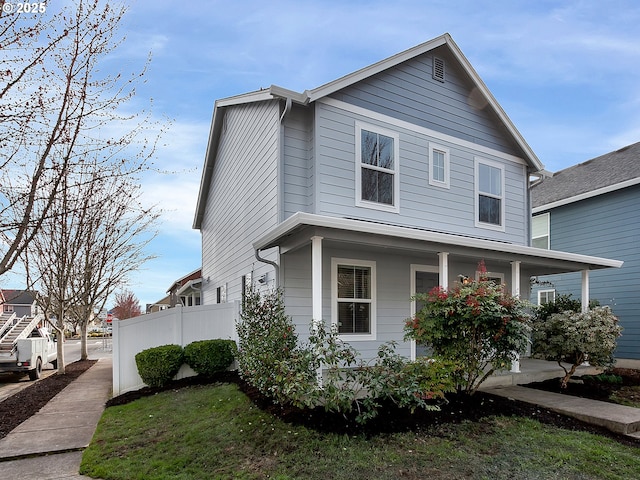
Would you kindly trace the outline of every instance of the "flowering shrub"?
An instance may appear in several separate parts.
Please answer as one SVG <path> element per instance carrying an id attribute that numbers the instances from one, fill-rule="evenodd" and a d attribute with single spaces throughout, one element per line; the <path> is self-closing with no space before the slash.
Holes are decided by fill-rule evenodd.
<path id="1" fill-rule="evenodd" d="M 376 416 L 382 400 L 388 399 L 403 407 L 435 410 L 446 392 L 455 391 L 452 376 L 453 366 L 444 362 L 428 361 L 409 362 L 397 355 L 393 343 L 380 346 L 376 359 L 368 364 L 359 359 L 354 348 L 340 339 L 336 327 L 326 328 L 324 322 L 312 322 L 308 345 L 298 345 L 298 338 L 291 320 L 285 313 L 280 290 L 263 295 L 253 289 L 247 293 L 238 331 L 239 339 L 238 361 L 240 376 L 278 403 L 311 408 L 321 405 L 328 411 L 347 413 L 356 412 L 356 421 L 363 423 Z M 323 379 L 317 378 L 320 371 Z"/>
<path id="2" fill-rule="evenodd" d="M 414 318 L 407 320 L 405 327 L 405 337 L 431 347 L 434 358 L 440 358 L 459 366 L 455 376 L 458 390 L 472 395 L 484 380 L 498 369 L 508 368 L 518 353 L 523 352 L 528 341 L 529 325 L 526 310 L 528 303 L 506 293 L 503 287 L 485 279 L 481 279 L 467 284 L 456 284 L 452 289 L 446 290 L 441 287 L 436 287 L 427 294 L 418 294 L 415 298 L 425 303 L 423 309 L 416 314 Z"/>
<path id="3" fill-rule="evenodd" d="M 594 366 L 608 367 L 613 365 L 614 361 L 613 355 L 616 345 L 617 338 L 621 335 L 622 328 L 618 325 L 618 320 L 608 307 L 595 306 L 592 310 L 585 312 L 567 310 L 545 316 L 544 313 L 536 315 L 533 324 L 533 354 L 546 360 L 555 361 L 563 368 L 565 375 L 561 381 L 562 388 L 566 388 L 568 381 L 575 372 L 578 366 L 587 361 Z M 562 362 L 570 364 L 569 368 L 565 367 Z M 579 308 L 579 302 L 575 309 Z"/>

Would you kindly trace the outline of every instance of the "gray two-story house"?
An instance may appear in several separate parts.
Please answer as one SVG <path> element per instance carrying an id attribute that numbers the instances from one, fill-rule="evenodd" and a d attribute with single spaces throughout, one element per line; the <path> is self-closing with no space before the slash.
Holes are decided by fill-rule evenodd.
<path id="1" fill-rule="evenodd" d="M 536 246 L 617 258 L 625 262 L 621 269 L 607 269 L 594 272 L 591 278 L 590 298 L 610 307 L 624 329 L 618 342 L 615 355 L 620 364 L 636 367 L 640 365 L 640 235 L 640 143 L 635 143 L 557 172 L 552 176 L 532 186 L 533 242 Z M 570 294 L 577 299 L 581 294 L 580 275 L 576 273 L 539 277 L 532 291 L 532 301 L 539 303 L 552 300 L 558 295 Z"/>
<path id="2" fill-rule="evenodd" d="M 580 271 L 586 291 L 590 270 L 621 266 L 621 261 L 530 247 L 530 178 L 544 167 L 450 36 L 446 34 L 312 90 L 297 93 L 277 86 L 216 101 L 194 222 L 202 235 L 202 299 L 204 304 L 239 300 L 248 284 L 282 287 L 286 309 L 303 340 L 313 319 L 337 325 L 341 337 L 357 348 L 367 360 L 382 342 L 399 341 L 398 352 L 412 359 L 417 353 L 415 344 L 403 341 L 403 325 L 416 309 L 410 297 L 439 285 L 446 288 L 463 276 L 475 276 L 478 263 L 483 259 L 491 277 L 503 283 L 516 295 L 529 296 L 531 278 L 537 275 Z"/>

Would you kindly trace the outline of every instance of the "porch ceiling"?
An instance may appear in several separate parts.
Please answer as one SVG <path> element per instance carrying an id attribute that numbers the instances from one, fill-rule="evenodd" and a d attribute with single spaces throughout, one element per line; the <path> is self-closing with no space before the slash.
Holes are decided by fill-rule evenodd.
<path id="1" fill-rule="evenodd" d="M 298 212 L 277 226 L 255 242 L 253 246 L 257 251 L 279 246 L 282 253 L 308 243 L 311 237 L 317 235 L 329 240 L 418 253 L 429 253 L 448 252 L 454 255 L 472 258 L 507 262 L 520 261 L 522 269 L 529 275 L 542 275 L 608 268 L 621 268 L 623 261 L 557 251 L 549 250 L 494 241 L 359 220 L 325 216 Z"/>

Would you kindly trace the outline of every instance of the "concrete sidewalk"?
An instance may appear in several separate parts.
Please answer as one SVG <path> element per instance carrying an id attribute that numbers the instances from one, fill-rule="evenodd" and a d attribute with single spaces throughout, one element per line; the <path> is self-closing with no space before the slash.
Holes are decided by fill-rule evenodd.
<path id="1" fill-rule="evenodd" d="M 502 386 L 483 388 L 484 392 L 537 405 L 552 411 L 575 418 L 590 424 L 604 427 L 613 432 L 626 435 L 640 440 L 640 408 L 636 408 L 562 394 L 549 392 L 521 386 Z"/>
<path id="2" fill-rule="evenodd" d="M 102 357 L 88 370 L 66 387 L 38 412 L 16 428 L 0 441 L 0 469 L 3 480 L 28 478 L 36 480 L 54 479 L 76 479 L 89 478 L 78 474 L 83 449 L 89 445 L 105 406 L 105 402 L 111 397 L 112 379 L 112 361 L 110 357 Z"/>

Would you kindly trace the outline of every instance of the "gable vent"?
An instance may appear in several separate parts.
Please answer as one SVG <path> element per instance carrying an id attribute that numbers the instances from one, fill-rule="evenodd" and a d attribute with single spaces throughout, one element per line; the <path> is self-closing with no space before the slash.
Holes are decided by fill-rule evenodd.
<path id="1" fill-rule="evenodd" d="M 432 66 L 433 66 L 432 75 L 433 79 L 443 82 L 445 81 L 445 64 L 444 60 L 438 57 L 433 57 L 433 61 Z"/>

